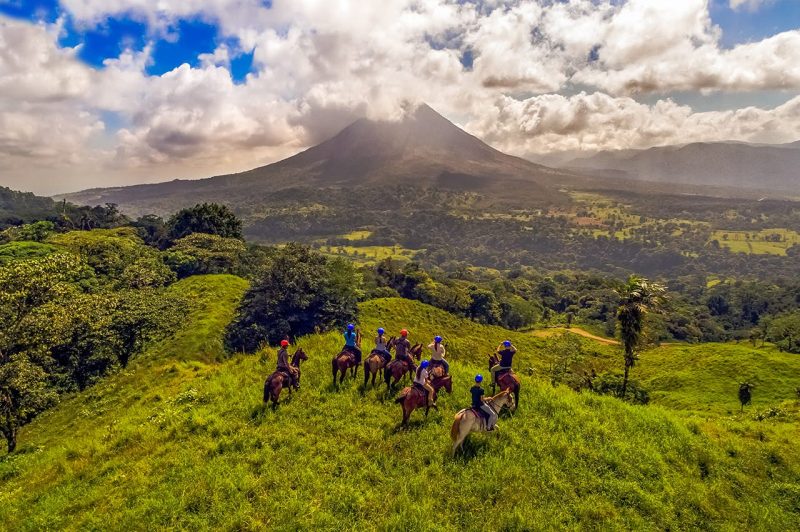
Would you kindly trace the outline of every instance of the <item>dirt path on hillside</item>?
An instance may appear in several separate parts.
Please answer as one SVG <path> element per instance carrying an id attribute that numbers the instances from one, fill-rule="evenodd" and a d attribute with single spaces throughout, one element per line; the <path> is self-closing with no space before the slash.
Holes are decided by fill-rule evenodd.
<path id="1" fill-rule="evenodd" d="M 550 327 L 543 329 L 532 331 L 532 334 L 542 337 L 551 336 L 551 333 L 560 332 L 569 332 L 598 342 L 607 345 L 620 345 L 620 342 L 610 339 L 595 335 L 578 327 L 572 327 L 568 329 L 564 327 Z"/>

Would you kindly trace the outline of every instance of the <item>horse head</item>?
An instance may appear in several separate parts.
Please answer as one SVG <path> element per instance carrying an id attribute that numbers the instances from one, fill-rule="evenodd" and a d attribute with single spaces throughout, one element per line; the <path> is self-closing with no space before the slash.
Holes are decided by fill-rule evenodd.
<path id="1" fill-rule="evenodd" d="M 488 358 L 489 362 L 489 369 L 490 369 L 499 363 L 499 356 L 495 353 L 493 354 L 489 354 Z"/>
<path id="2" fill-rule="evenodd" d="M 409 352 L 418 362 L 421 358 L 422 351 L 423 349 L 423 345 L 419 343 L 415 344 L 410 350 Z"/>
<path id="3" fill-rule="evenodd" d="M 300 362 L 308 360 L 308 356 L 307 355 L 302 348 L 298 348 L 294 354 L 292 358 L 291 365 L 299 368 Z"/>

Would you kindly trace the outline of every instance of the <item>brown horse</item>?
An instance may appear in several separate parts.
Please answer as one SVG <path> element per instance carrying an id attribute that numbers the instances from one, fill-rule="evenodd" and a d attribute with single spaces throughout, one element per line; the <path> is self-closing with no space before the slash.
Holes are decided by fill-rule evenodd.
<path id="1" fill-rule="evenodd" d="M 499 386 L 501 391 L 510 391 L 514 394 L 515 408 L 519 405 L 520 381 L 516 374 L 509 370 L 500 370 L 497 375 L 497 382 L 492 387 L 492 393 L 495 393 L 497 384 Z M 489 355 L 489 369 L 498 364 L 500 359 L 497 353 Z"/>
<path id="2" fill-rule="evenodd" d="M 367 388 L 369 377 L 372 377 L 371 383 L 374 388 L 376 376 L 380 370 L 384 369 L 387 364 L 386 360 L 380 354 L 373 350 L 369 356 L 363 361 L 364 371 L 364 388 Z M 391 354 L 391 349 L 393 348 L 395 340 L 395 336 L 392 336 L 387 343 L 387 349 Z"/>
<path id="3" fill-rule="evenodd" d="M 429 373 L 430 375 L 430 383 L 437 393 L 442 387 L 446 390 L 448 394 L 452 394 L 452 377 L 444 371 L 445 369 L 443 364 L 435 360 L 431 360 Z"/>
<path id="4" fill-rule="evenodd" d="M 278 405 L 280 393 L 284 387 L 288 387 L 291 396 L 292 390 L 290 384 L 291 380 L 289 375 L 287 375 L 285 371 L 277 370 L 265 379 L 263 400 L 265 404 L 271 399 L 273 408 Z M 300 363 L 309 359 L 306 353 L 299 347 L 292 358 L 290 365 L 298 369 L 298 385 L 300 377 Z"/>
<path id="5" fill-rule="evenodd" d="M 412 375 L 416 368 L 412 365 L 403 360 L 394 359 L 384 369 L 384 379 L 387 385 L 390 389 L 394 388 L 403 377 Z M 422 344 L 416 344 L 409 349 L 409 355 L 414 359 L 418 361 L 421 359 L 421 355 L 423 348 Z"/>
<path id="6" fill-rule="evenodd" d="M 416 385 L 404 387 L 395 402 L 401 405 L 403 412 L 402 426 L 407 426 L 411 413 L 417 408 L 425 407 L 425 416 L 427 417 L 431 405 L 428 404 L 427 399 L 428 391 Z M 434 394 L 434 401 L 436 401 L 436 394 Z"/>
<path id="7" fill-rule="evenodd" d="M 453 457 L 470 432 L 481 432 L 486 431 L 486 421 L 483 416 L 475 411 L 475 409 L 469 408 L 460 411 L 455 415 L 453 424 L 451 428 L 451 439 L 453 443 L 452 453 Z M 514 399 L 510 391 L 503 391 L 493 397 L 489 397 L 486 401 L 498 415 L 504 407 L 508 407 L 513 411 L 515 407 Z"/>

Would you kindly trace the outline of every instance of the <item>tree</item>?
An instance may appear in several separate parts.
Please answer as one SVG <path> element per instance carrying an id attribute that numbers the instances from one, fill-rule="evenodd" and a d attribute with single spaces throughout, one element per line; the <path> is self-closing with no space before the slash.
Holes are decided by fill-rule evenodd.
<path id="1" fill-rule="evenodd" d="M 766 330 L 765 336 L 767 340 L 775 344 L 779 350 L 794 353 L 800 353 L 800 310 L 795 312 L 787 313 L 771 319 L 764 317 L 762 319 L 761 327 Z"/>
<path id="2" fill-rule="evenodd" d="M 0 361 L 0 431 L 6 439 L 8 452 L 12 453 L 16 449 L 17 441 L 17 435 L 19 428 L 56 401 L 56 393 L 47 386 L 47 374 L 41 367 L 31 362 L 25 354 L 18 354 Z"/>
<path id="3" fill-rule="evenodd" d="M 632 275 L 625 284 L 617 290 L 620 300 L 617 313 L 620 335 L 624 349 L 624 372 L 621 395 L 624 399 L 626 394 L 630 371 L 638 358 L 637 351 L 643 342 L 646 316 L 650 313 L 660 311 L 665 301 L 665 288 L 659 284 L 638 276 Z"/>
<path id="4" fill-rule="evenodd" d="M 203 233 L 216 235 L 225 238 L 233 238 L 242 239 L 242 223 L 227 206 L 213 203 L 203 203 L 181 210 L 172 216 L 167 223 L 170 239 L 175 240 L 183 238 L 193 233 Z"/>
<path id="5" fill-rule="evenodd" d="M 229 273 L 237 271 L 241 266 L 242 258 L 246 251 L 244 241 L 234 238 L 224 238 L 217 235 L 199 233 L 195 233 L 177 240 L 166 254 L 166 261 L 174 270 L 180 278 L 198 274 Z"/>
<path id="6" fill-rule="evenodd" d="M 746 382 L 740 384 L 738 392 L 738 396 L 741 406 L 741 410 L 743 411 L 744 406 L 749 405 L 752 399 L 752 390 L 755 386 L 751 384 Z"/>
<path id="7" fill-rule="evenodd" d="M 553 358 L 550 369 L 551 385 L 556 386 L 566 380 L 568 385 L 574 388 L 579 387 L 579 376 L 577 375 L 576 366 L 581 363 L 584 357 L 583 346 L 581 342 L 577 336 L 568 332 L 564 332 L 547 341 L 547 349 L 551 354 Z"/>
<path id="8" fill-rule="evenodd" d="M 155 247 L 161 250 L 166 249 L 169 243 L 169 232 L 166 222 L 160 217 L 152 214 L 140 217 L 136 221 L 131 223 L 132 227 L 136 228 L 138 234 L 147 245 Z"/>
<path id="9" fill-rule="evenodd" d="M 351 263 L 339 258 L 329 258 L 302 245 L 290 244 L 278 251 L 274 258 L 264 269 L 244 296 L 236 317 L 228 327 L 226 334 L 226 347 L 231 350 L 252 352 L 265 342 L 276 343 L 286 336 L 293 337 L 311 333 L 317 329 L 325 331 L 355 321 L 357 314 L 357 302 L 360 296 L 361 279 Z"/>

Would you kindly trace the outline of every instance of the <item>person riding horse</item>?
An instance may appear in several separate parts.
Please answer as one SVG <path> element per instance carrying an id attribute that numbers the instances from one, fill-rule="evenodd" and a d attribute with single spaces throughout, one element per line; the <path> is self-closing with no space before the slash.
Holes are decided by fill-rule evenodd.
<path id="1" fill-rule="evenodd" d="M 498 417 L 497 413 L 486 403 L 484 398 L 485 394 L 485 390 L 481 385 L 483 378 L 479 373 L 475 378 L 475 385 L 470 390 L 472 398 L 472 408 L 482 411 L 487 417 L 487 423 L 486 430 L 491 431 L 495 429 Z"/>
<path id="2" fill-rule="evenodd" d="M 356 364 L 357 366 L 361 364 L 362 352 L 359 345 L 359 333 L 355 330 L 355 326 L 352 324 L 348 324 L 346 332 L 344 333 L 345 345 L 343 350 L 348 351 L 354 355 Z"/>
<path id="3" fill-rule="evenodd" d="M 384 360 L 387 365 L 391 360 L 391 355 L 387 341 L 384 336 L 385 332 L 384 328 L 378 328 L 377 332 L 377 336 L 375 339 L 375 347 L 372 352 L 379 354 Z"/>
<path id="4" fill-rule="evenodd" d="M 444 367 L 445 374 L 449 374 L 449 365 L 445 358 L 446 352 L 444 345 L 443 345 L 441 336 L 436 336 L 433 343 L 429 344 L 428 348 L 432 350 L 431 359 L 431 365 L 440 365 Z"/>
<path id="5" fill-rule="evenodd" d="M 496 385 L 497 381 L 497 373 L 502 371 L 511 370 L 512 368 L 512 360 L 517 350 L 510 340 L 506 340 L 496 349 L 496 353 L 500 356 L 500 362 L 490 369 L 492 377 L 492 386 Z"/>
<path id="6" fill-rule="evenodd" d="M 416 372 L 414 380 L 414 384 L 422 387 L 427 393 L 427 405 L 437 408 L 435 397 L 435 390 L 428 381 L 428 368 L 430 364 L 428 360 L 423 360 Z"/>
<path id="7" fill-rule="evenodd" d="M 289 377 L 290 383 L 297 391 L 300 387 L 299 380 L 299 371 L 290 364 L 289 357 L 287 349 L 289 345 L 289 341 L 285 339 L 281 341 L 281 347 L 277 355 L 277 366 L 276 371 L 285 372 Z"/>
<path id="8" fill-rule="evenodd" d="M 412 370 L 416 369 L 413 358 L 408 354 L 408 350 L 411 348 L 411 344 L 407 338 L 409 333 L 405 328 L 400 331 L 400 338 L 396 340 L 394 345 L 395 349 L 395 359 L 407 363 Z"/>

